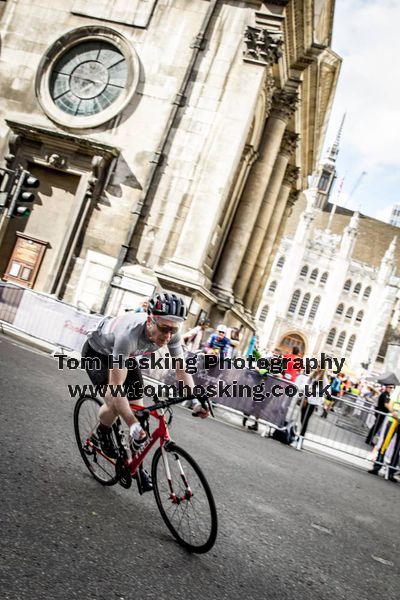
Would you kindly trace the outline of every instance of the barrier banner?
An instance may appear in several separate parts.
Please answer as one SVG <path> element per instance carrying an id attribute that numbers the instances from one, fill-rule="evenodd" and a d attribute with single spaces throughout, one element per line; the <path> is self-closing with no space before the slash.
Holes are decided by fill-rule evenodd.
<path id="1" fill-rule="evenodd" d="M 287 413 L 292 401 L 293 395 L 296 390 L 295 386 L 286 380 L 268 375 L 262 376 L 256 371 L 248 368 L 240 369 L 222 369 L 217 365 L 209 369 L 205 369 L 203 355 L 197 355 L 197 372 L 193 374 L 194 383 L 213 392 L 213 398 L 217 403 L 225 406 L 262 419 L 274 425 L 278 428 L 283 428 L 285 424 Z M 142 373 L 169 385 L 177 385 L 175 370 L 167 370 L 152 369 Z M 187 356 L 193 356 L 190 352 Z"/>
<path id="2" fill-rule="evenodd" d="M 25 291 L 24 288 L 17 287 L 12 284 L 0 282 L 0 320 L 7 322 L 5 323 L 13 324 Z"/>
<path id="3" fill-rule="evenodd" d="M 103 316 L 83 313 L 74 307 L 57 300 L 27 289 L 15 287 L 7 292 L 3 291 L 6 286 L 2 284 L 0 288 L 1 293 L 0 300 L 0 314 L 2 319 L 28 334 L 53 344 L 73 350 L 80 351 L 86 339 L 87 332 L 95 327 Z M 3 316 L 5 312 L 5 307 L 10 305 L 10 297 L 14 294 L 12 318 L 7 321 Z M 8 299 L 8 304 L 4 301 Z M 2 299 L 6 295 L 5 300 Z"/>

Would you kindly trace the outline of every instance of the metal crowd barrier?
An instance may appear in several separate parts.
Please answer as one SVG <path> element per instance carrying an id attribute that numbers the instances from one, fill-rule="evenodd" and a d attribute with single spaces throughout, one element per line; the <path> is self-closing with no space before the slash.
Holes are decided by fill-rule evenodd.
<path id="1" fill-rule="evenodd" d="M 319 406 L 310 419 L 304 438 L 310 449 L 314 448 L 329 449 L 329 453 L 338 457 L 345 457 L 350 455 L 364 461 L 374 461 L 377 451 L 372 448 L 379 441 L 379 434 L 385 427 L 387 413 L 376 410 L 370 402 L 361 398 L 354 400 L 347 397 L 334 397 L 335 403 L 333 409 L 323 418 L 323 407 Z M 373 436 L 374 444 L 367 444 L 366 438 L 378 415 L 383 415 L 382 423 L 378 431 Z M 301 430 L 301 409 L 304 404 L 304 398 L 299 407 L 294 401 L 292 416 L 296 423 L 297 432 Z M 379 463 L 384 466 L 388 463 Z"/>

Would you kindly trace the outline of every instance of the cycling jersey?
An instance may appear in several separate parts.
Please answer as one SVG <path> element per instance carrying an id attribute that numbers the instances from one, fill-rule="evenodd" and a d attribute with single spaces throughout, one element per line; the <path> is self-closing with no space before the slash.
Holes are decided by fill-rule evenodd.
<path id="1" fill-rule="evenodd" d="M 230 340 L 226 336 L 219 340 L 217 334 L 212 334 L 209 339 L 207 343 L 207 348 L 218 352 L 218 354 L 222 354 L 225 357 L 230 346 Z"/>
<path id="2" fill-rule="evenodd" d="M 156 352 L 160 348 L 155 343 L 148 339 L 146 332 L 147 313 L 137 313 L 129 312 L 125 314 L 117 317 L 106 317 L 100 322 L 95 330 L 89 332 L 87 336 L 91 347 L 98 353 L 111 356 L 117 360 L 121 357 L 124 361 L 130 356 L 139 356 L 144 354 Z M 169 352 L 172 357 L 176 357 L 183 354 L 181 343 L 181 334 L 178 332 L 172 336 L 167 346 Z"/>

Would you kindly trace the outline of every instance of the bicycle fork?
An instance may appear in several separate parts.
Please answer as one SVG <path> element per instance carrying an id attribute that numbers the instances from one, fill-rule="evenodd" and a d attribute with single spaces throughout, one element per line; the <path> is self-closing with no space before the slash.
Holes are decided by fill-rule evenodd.
<path id="1" fill-rule="evenodd" d="M 178 454 L 174 453 L 173 448 L 169 449 L 162 445 L 161 450 L 165 474 L 168 482 L 169 492 L 169 498 L 173 504 L 179 504 L 182 502 L 190 500 L 193 494 L 181 464 Z M 182 496 L 178 496 L 174 490 L 173 485 L 172 479 L 171 472 L 168 460 L 168 454 L 173 454 L 178 466 L 181 479 L 185 488 L 185 494 Z"/>

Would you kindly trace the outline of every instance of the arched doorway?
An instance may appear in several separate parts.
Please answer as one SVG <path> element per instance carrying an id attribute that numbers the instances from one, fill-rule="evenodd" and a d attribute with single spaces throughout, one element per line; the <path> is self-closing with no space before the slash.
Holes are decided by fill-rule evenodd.
<path id="1" fill-rule="evenodd" d="M 282 337 L 277 347 L 280 353 L 284 354 L 291 353 L 294 346 L 297 346 L 301 355 L 303 355 L 306 351 L 306 342 L 303 336 L 296 332 L 288 332 Z"/>

